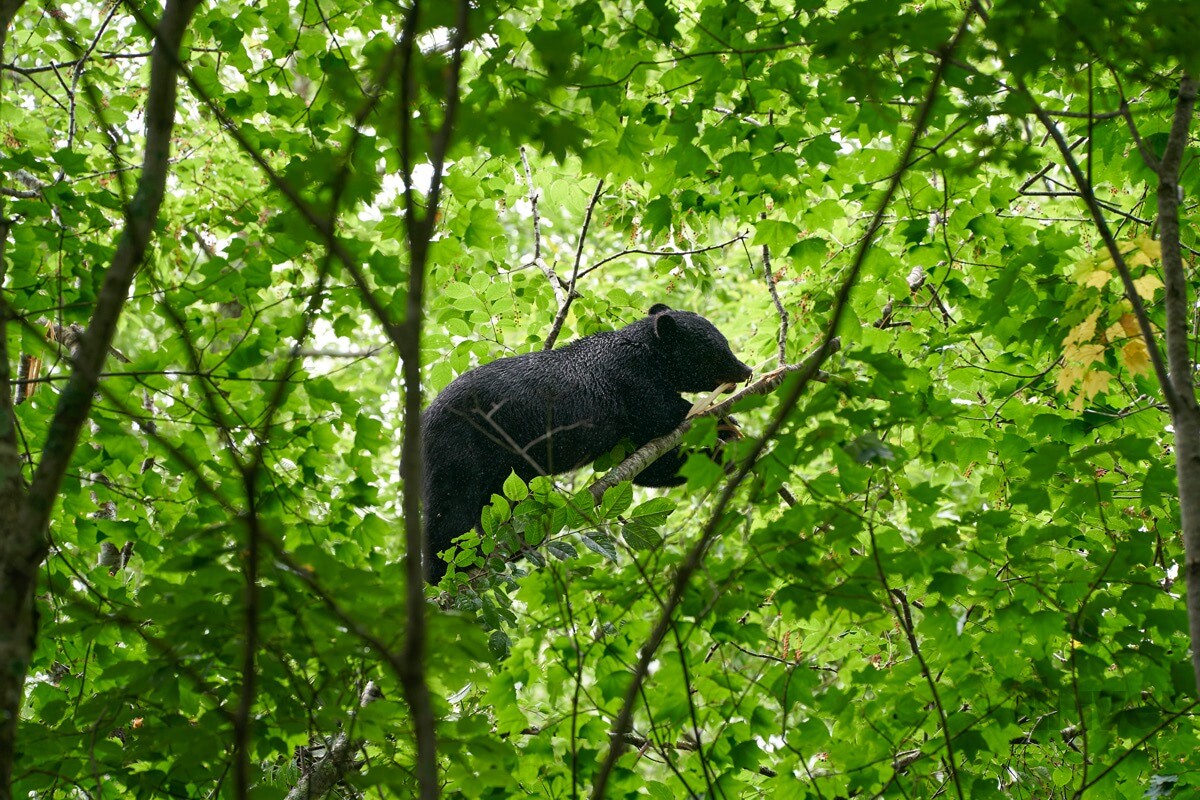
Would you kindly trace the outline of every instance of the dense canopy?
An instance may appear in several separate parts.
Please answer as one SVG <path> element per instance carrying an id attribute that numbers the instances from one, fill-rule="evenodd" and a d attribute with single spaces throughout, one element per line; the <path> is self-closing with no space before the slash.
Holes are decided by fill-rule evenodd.
<path id="1" fill-rule="evenodd" d="M 1200 137 L 1193 122 L 1200 61 L 1200 5 L 1193 0 L 533 0 L 261 0 L 251 3 L 0 3 L 0 799 L 165 797 L 1150 798 L 1200 794 L 1200 413 L 1195 394 Z M 576 473 L 504 482 L 439 588 L 421 581 L 420 409 L 469 368 L 634 322 L 658 302 L 705 315 L 755 371 L 748 390 L 693 420 L 682 441 L 701 449 L 717 441 L 717 418 L 732 410 L 744 435 L 724 448 L 724 465 L 695 454 L 676 489 L 634 488 L 628 478 L 656 454 L 618 449 Z"/>

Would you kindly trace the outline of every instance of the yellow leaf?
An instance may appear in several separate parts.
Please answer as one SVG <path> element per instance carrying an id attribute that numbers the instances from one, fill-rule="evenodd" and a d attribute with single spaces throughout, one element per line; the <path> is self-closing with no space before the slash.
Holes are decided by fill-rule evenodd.
<path id="1" fill-rule="evenodd" d="M 1103 345 L 1095 343 L 1088 343 L 1067 348 L 1064 352 L 1064 359 L 1078 363 L 1085 366 L 1104 359 L 1104 349 Z"/>
<path id="2" fill-rule="evenodd" d="M 1064 394 L 1071 388 L 1082 375 L 1083 370 L 1082 366 L 1075 364 L 1066 364 L 1060 369 L 1056 384 L 1056 389 L 1059 393 Z"/>
<path id="3" fill-rule="evenodd" d="M 1084 320 L 1073 328 L 1064 340 L 1064 347 L 1069 348 L 1075 344 L 1091 340 L 1094 335 L 1096 322 L 1101 312 L 1098 308 Z"/>
<path id="4" fill-rule="evenodd" d="M 1091 286 L 1099 289 L 1104 287 L 1112 277 L 1109 272 L 1102 270 L 1095 270 L 1089 274 L 1083 282 L 1087 286 Z"/>
<path id="5" fill-rule="evenodd" d="M 1151 364 L 1145 342 L 1140 339 L 1135 339 L 1126 344 L 1121 350 L 1122 357 L 1128 370 L 1135 375 L 1148 374 L 1151 370 Z"/>
<path id="6" fill-rule="evenodd" d="M 1135 316 L 1130 313 L 1126 313 L 1121 316 L 1119 322 L 1128 337 L 1134 337 L 1140 334 L 1138 323 Z"/>
<path id="7" fill-rule="evenodd" d="M 1091 259 L 1085 259 L 1073 264 L 1071 275 L 1077 282 L 1082 282 L 1094 269 L 1093 264 Z"/>
<path id="8" fill-rule="evenodd" d="M 1143 254 L 1156 261 L 1161 260 L 1161 242 L 1150 237 L 1143 235 L 1134 238 L 1133 242 Z"/>
<path id="9" fill-rule="evenodd" d="M 1162 281 L 1153 273 L 1148 273 L 1142 277 L 1134 280 L 1133 283 L 1138 294 L 1143 298 L 1148 299 L 1152 298 L 1155 290 L 1163 287 Z"/>
<path id="10" fill-rule="evenodd" d="M 1081 392 L 1083 396 L 1089 399 L 1107 388 L 1112 378 L 1110 374 L 1102 370 L 1094 370 L 1086 373 L 1081 382 Z"/>
<path id="11" fill-rule="evenodd" d="M 1105 331 L 1103 339 L 1108 342 L 1115 342 L 1126 338 L 1124 328 L 1119 321 L 1109 326 Z"/>

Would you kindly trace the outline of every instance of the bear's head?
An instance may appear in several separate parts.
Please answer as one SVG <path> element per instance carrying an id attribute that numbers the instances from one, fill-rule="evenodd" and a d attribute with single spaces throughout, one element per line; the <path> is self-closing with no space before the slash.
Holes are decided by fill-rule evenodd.
<path id="1" fill-rule="evenodd" d="M 703 317 L 691 312 L 673 310 L 661 303 L 653 305 L 649 312 L 652 319 L 655 338 L 666 359 L 675 390 L 683 392 L 706 392 L 715 390 L 724 383 L 736 383 L 749 379 L 752 370 L 732 353 L 727 340 L 715 326 Z"/>

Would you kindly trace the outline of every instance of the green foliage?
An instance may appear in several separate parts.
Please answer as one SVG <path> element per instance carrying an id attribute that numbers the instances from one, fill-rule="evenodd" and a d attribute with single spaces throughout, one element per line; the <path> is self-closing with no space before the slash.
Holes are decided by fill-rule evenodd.
<path id="1" fill-rule="evenodd" d="M 1169 419 L 1072 178 L 1031 114 L 1034 102 L 1052 111 L 1137 266 L 1155 330 L 1163 325 L 1154 225 L 1156 183 L 1120 110 L 1125 103 L 1144 146 L 1162 150 L 1182 69 L 1199 70 L 1200 10 L 1193 2 L 999 0 L 973 19 L 948 65 L 909 166 L 897 161 L 964 9 L 950 2 L 541 2 L 473 5 L 460 111 L 427 269 L 421 372 L 428 396 L 480 362 L 542 348 L 563 299 L 546 269 L 577 289 L 558 342 L 632 322 L 658 301 L 709 316 L 758 372 L 776 366 L 779 317 L 765 280 L 763 254 L 789 319 L 786 358 L 797 362 L 820 342 L 889 178 L 904 169 L 838 329 L 843 348 L 790 410 L 780 405 L 793 383 L 736 409 L 748 439 L 731 447 L 742 458 L 782 410 L 781 427 L 722 515 L 713 517 L 730 472 L 699 456 L 686 465 L 687 488 L 653 492 L 621 483 L 592 504 L 589 471 L 523 483 L 514 473 L 461 544 L 444 585 L 429 590 L 427 676 L 434 694 L 443 792 L 467 798 L 589 794 L 636 664 L 690 551 L 708 525 L 717 533 L 686 588 L 634 709 L 632 730 L 609 783 L 608 797 L 1187 797 L 1200 788 L 1200 735 L 1194 713 Z M 127 306 L 94 410 L 62 490 L 39 586 L 39 644 L 21 715 L 14 794 L 23 797 L 231 797 L 232 719 L 243 693 L 248 607 L 257 625 L 250 746 L 256 797 L 283 797 L 342 727 L 361 737 L 364 758 L 337 796 L 415 797 L 411 715 L 386 652 L 399 653 L 405 618 L 399 441 L 417 422 L 403 418 L 396 355 L 365 298 L 306 217 L 229 134 L 233 128 L 298 197 L 337 220 L 337 236 L 394 322 L 403 318 L 410 267 L 400 166 L 405 146 L 424 164 L 444 109 L 452 3 L 427 3 L 407 108 L 389 54 L 406 9 L 372 2 L 302 3 L 204 4 L 184 45 L 195 86 L 181 91 L 168 197 Z M 38 391 L 15 409 L 23 446 L 36 463 L 70 362 L 46 326 L 86 325 L 115 248 L 140 161 L 150 32 L 119 5 L 106 27 L 99 17 L 28 5 L 8 34 L 0 163 L 5 175 L 7 360 L 43 359 Z M 1194 133 L 1180 191 L 1200 197 Z M 252 536 L 263 552 L 252 606 L 246 578 Z M 1195 268 L 1195 207 L 1185 206 L 1184 245 Z M 358 708 L 366 681 L 378 683 L 384 698 Z M 409 144 L 398 120 L 414 111 Z M 103 554 L 130 547 L 128 564 Z"/>

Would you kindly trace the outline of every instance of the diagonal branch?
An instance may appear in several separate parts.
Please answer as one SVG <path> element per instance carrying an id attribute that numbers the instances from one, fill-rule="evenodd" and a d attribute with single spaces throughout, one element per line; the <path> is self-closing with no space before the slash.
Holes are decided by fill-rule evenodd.
<path id="1" fill-rule="evenodd" d="M 1021 90 L 1029 97 L 1035 113 L 1057 145 L 1124 284 L 1162 392 L 1172 416 L 1175 441 L 1174 451 L 1180 502 L 1182 536 L 1185 550 L 1185 571 L 1192 667 L 1197 688 L 1200 692 L 1200 410 L 1197 406 L 1189 351 L 1187 279 L 1183 264 L 1179 220 L 1179 177 L 1197 95 L 1197 80 L 1186 74 L 1182 77 L 1170 133 L 1160 161 L 1141 144 L 1142 159 L 1158 173 L 1158 219 L 1165 293 L 1167 361 L 1164 360 L 1143 303 L 1133 283 L 1133 276 L 1107 223 L 1093 189 L 1067 147 L 1061 132 L 1024 86 Z"/>
<path id="2" fill-rule="evenodd" d="M 134 275 L 144 259 L 161 205 L 169 163 L 171 133 L 174 126 L 178 53 L 183 35 L 198 0 L 169 0 L 157 32 L 151 63 L 151 75 L 146 107 L 146 145 L 141 177 L 126 214 L 127 223 L 103 283 L 71 377 L 63 391 L 49 428 L 43 452 L 17 527 L 33 538 L 26 554 L 28 564 L 37 564 L 44 555 L 46 544 L 44 532 L 64 474 L 91 406 L 103 363 L 107 355 Z"/>
<path id="3" fill-rule="evenodd" d="M 586 238 L 591 222 L 594 210 L 600 198 L 604 185 L 604 179 L 599 181 L 588 205 L 579 238 L 571 277 L 567 286 L 550 330 L 543 345 L 543 350 L 552 350 L 564 324 L 570 307 L 574 299 L 578 296 L 576 290 L 577 279 L 581 276 L 580 267 Z"/>
<path id="4" fill-rule="evenodd" d="M 1157 377 L 1169 406 L 1174 408 L 1177 402 L 1171 382 L 1143 302 L 1134 284 L 1134 278 L 1088 181 L 1061 132 L 1050 116 L 1033 97 L 1027 88 L 1022 85 L 1022 90 L 1032 105 L 1033 111 L 1054 141 L 1062 156 L 1065 164 L 1075 181 L 1087 208 L 1124 285 L 1126 296 L 1130 302 Z"/>
<path id="5" fill-rule="evenodd" d="M 50 422 L 40 460 L 28 492 L 21 492 L 20 469 L 12 470 L 14 453 L 0 448 L 0 608 L 4 609 L 4 623 L 0 628 L 0 704 L 0 797 L 10 796 L 17 721 L 19 720 L 26 675 L 36 640 L 36 613 L 34 591 L 38 568 L 49 550 L 48 524 L 64 476 L 93 403 L 101 369 L 108 354 L 132 281 L 146 254 L 162 202 L 169 163 L 170 141 L 174 123 L 179 47 L 198 0 L 167 0 L 160 24 L 148 26 L 156 32 L 145 111 L 146 141 L 142 173 L 135 196 L 125 210 L 126 224 L 96 300 L 94 311 L 72 372 Z M 22 4 L 14 0 L 0 0 L 0 55 L 13 16 Z M 0 359 L 8 359 L 7 348 L 0 348 Z M 2 425 L 11 425 L 11 414 L 7 414 Z M 5 442 L 13 441 L 5 430 Z"/>
<path id="6" fill-rule="evenodd" d="M 832 347 L 835 336 L 875 235 L 881 226 L 886 212 L 914 155 L 916 147 L 926 128 L 949 60 L 966 33 L 969 23 L 978 9 L 978 4 L 973 2 L 950 41 L 940 50 L 940 56 L 929 82 L 929 87 L 917 114 L 905 149 L 860 243 L 853 262 L 839 290 L 824 339 L 800 377 L 745 460 L 723 490 L 712 514 L 699 539 L 685 555 L 674 577 L 668 599 L 647 641 L 642 647 L 619 712 L 613 723 L 608 750 L 594 780 L 592 799 L 604 798 L 608 779 L 626 745 L 625 735 L 630 731 L 634 707 L 641 687 L 649 674 L 649 668 L 671 625 L 691 577 L 697 570 L 708 547 L 722 528 L 725 512 L 735 491 L 751 472 L 769 442 L 776 436 Z M 963 794 L 951 761 L 955 786 L 961 799 Z"/>
<path id="7" fill-rule="evenodd" d="M 820 348 L 801 362 L 776 369 L 739 391 L 729 398 L 689 417 L 673 431 L 649 442 L 631 454 L 588 488 L 597 503 L 601 501 L 605 491 L 623 481 L 631 480 L 656 460 L 679 444 L 685 434 L 691 428 L 693 419 L 700 416 L 715 416 L 719 418 L 728 415 L 739 401 L 749 396 L 769 393 L 779 387 L 789 375 L 796 373 L 810 375 L 812 381 L 827 381 L 827 375 L 818 369 L 819 363 L 840 350 L 841 340 L 835 336 L 821 352 Z"/>

